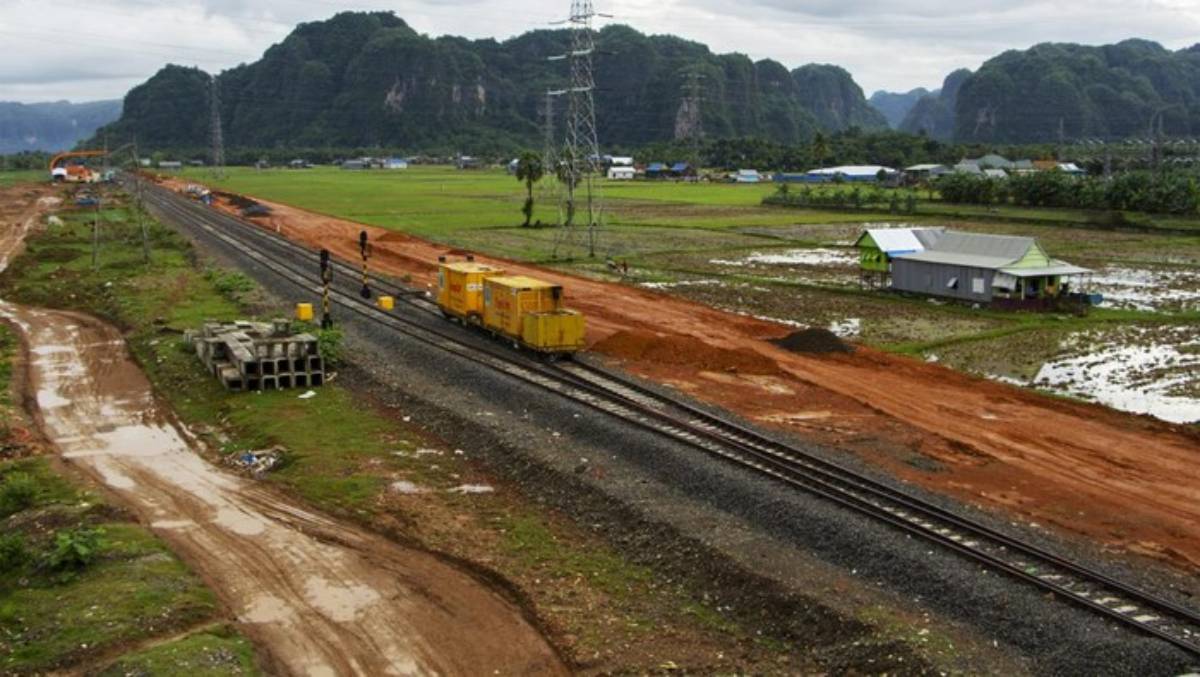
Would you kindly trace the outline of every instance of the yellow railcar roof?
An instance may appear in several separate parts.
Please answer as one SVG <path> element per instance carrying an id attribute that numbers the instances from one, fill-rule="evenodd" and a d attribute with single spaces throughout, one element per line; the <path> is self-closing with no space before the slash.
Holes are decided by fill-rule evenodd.
<path id="1" fill-rule="evenodd" d="M 534 278 L 526 276 L 516 275 L 518 276 L 494 276 L 487 279 L 487 283 L 511 288 L 528 289 L 547 289 L 558 287 L 558 285 Z"/>
<path id="2" fill-rule="evenodd" d="M 445 268 L 454 272 L 467 273 L 494 272 L 503 272 L 503 269 L 485 263 L 460 261 L 440 264 Z"/>

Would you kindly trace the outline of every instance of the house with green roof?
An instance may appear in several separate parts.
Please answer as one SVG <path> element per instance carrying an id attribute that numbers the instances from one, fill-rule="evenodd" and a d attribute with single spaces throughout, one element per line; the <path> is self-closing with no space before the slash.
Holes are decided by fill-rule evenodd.
<path id="1" fill-rule="evenodd" d="M 1083 281 L 1092 271 L 1051 257 L 1035 237 L 995 235 L 936 229 L 872 229 L 859 238 L 860 264 L 864 275 L 880 275 L 882 263 L 877 256 L 891 246 L 891 251 L 885 255 L 888 285 L 892 290 L 1011 307 L 1041 307 L 1081 290 Z"/>

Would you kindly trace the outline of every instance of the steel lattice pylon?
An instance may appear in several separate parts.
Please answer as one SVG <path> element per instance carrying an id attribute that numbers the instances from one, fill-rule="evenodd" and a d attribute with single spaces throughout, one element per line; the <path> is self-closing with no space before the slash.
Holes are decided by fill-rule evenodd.
<path id="1" fill-rule="evenodd" d="M 222 177 L 225 162 L 222 127 L 220 113 L 220 104 L 218 78 L 214 75 L 210 79 L 210 108 L 211 112 L 210 123 L 212 151 L 211 149 L 213 171 L 217 177 Z"/>
<path id="2" fill-rule="evenodd" d="M 602 205 L 595 179 L 599 173 L 601 164 L 597 136 L 594 94 L 593 56 L 595 49 L 592 21 L 596 15 L 591 0 L 572 0 L 570 17 L 571 45 L 565 57 L 569 64 L 571 82 L 565 93 L 567 101 L 566 138 L 559 160 L 564 187 L 564 214 L 560 231 L 555 244 L 555 257 L 560 248 L 574 242 L 577 232 L 577 219 L 580 209 L 578 192 L 582 189 L 585 195 L 586 225 L 589 257 L 595 257 L 597 233 L 602 212 Z"/>

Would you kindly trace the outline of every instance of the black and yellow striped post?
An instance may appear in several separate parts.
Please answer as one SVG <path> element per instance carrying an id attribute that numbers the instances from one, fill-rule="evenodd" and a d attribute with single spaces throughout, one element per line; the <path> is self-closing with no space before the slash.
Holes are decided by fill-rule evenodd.
<path id="1" fill-rule="evenodd" d="M 365 299 L 371 299 L 372 293 L 368 281 L 368 262 L 369 254 L 368 235 L 365 230 L 360 232 L 359 241 L 362 260 L 362 287 L 359 294 Z"/>
<path id="2" fill-rule="evenodd" d="M 333 325 L 333 321 L 331 316 L 330 295 L 330 289 L 332 282 L 333 269 L 330 260 L 330 252 L 326 249 L 320 250 L 320 261 L 321 277 L 323 285 L 322 294 L 322 316 L 321 325 L 322 329 L 330 329 Z"/>

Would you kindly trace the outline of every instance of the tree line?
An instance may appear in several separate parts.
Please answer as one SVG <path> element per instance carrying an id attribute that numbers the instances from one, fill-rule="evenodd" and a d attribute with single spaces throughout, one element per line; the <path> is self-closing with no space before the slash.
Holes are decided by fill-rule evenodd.
<path id="1" fill-rule="evenodd" d="M 1107 177 L 1075 177 L 1060 171 L 1013 175 L 1006 179 L 994 179 L 978 175 L 954 174 L 943 176 L 934 183 L 943 201 L 957 203 L 984 205 L 1012 204 L 1022 206 L 1131 211 L 1165 214 L 1196 214 L 1200 209 L 1200 185 L 1195 174 L 1178 171 L 1163 172 L 1137 171 L 1126 172 Z"/>

